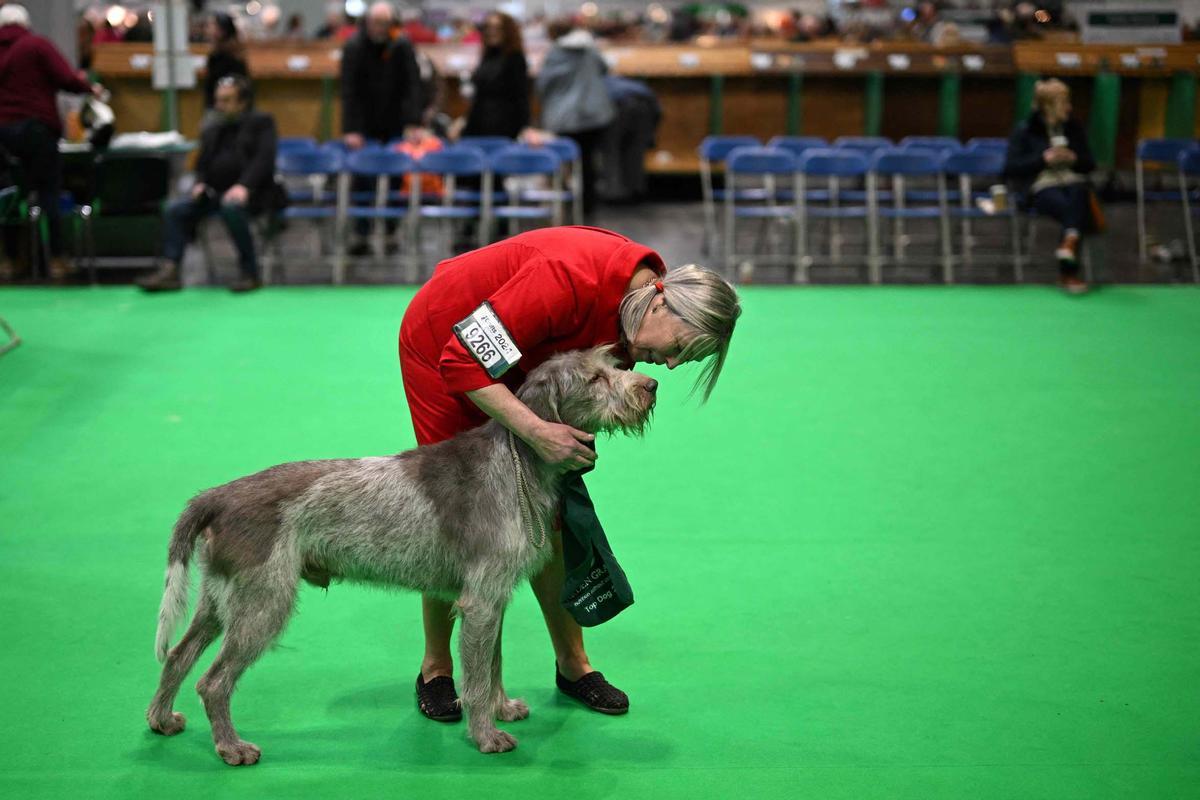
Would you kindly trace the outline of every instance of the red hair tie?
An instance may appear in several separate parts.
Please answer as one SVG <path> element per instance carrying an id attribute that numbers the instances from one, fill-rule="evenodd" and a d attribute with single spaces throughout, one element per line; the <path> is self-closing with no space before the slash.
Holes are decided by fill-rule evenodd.
<path id="1" fill-rule="evenodd" d="M 655 280 L 654 284 L 657 293 L 664 293 L 664 288 L 662 280 Z"/>

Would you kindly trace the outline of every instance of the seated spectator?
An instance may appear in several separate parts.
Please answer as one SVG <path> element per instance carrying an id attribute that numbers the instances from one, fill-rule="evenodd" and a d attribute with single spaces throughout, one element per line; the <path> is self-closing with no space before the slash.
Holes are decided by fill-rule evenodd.
<path id="1" fill-rule="evenodd" d="M 1027 197 L 1029 205 L 1039 213 L 1053 218 L 1062 225 L 1062 236 L 1055 254 L 1059 262 L 1061 286 L 1069 292 L 1080 293 L 1087 291 L 1087 285 L 1079 276 L 1078 249 L 1082 234 L 1099 229 L 1100 222 L 1093 211 L 1094 200 L 1087 176 L 1095 167 L 1083 125 L 1072 117 L 1068 86 L 1056 78 L 1038 82 L 1035 88 L 1033 112 L 1015 131 L 1010 138 L 1004 172 Z"/>
<path id="2" fill-rule="evenodd" d="M 250 221 L 254 214 L 278 210 L 274 177 L 277 136 L 273 116 L 250 109 L 250 84 L 242 76 L 227 76 L 216 86 L 216 108 L 222 118 L 202 130 L 195 173 L 196 181 L 188 198 L 172 202 L 165 212 L 164 263 L 156 273 L 137 282 L 147 292 L 181 289 L 180 268 L 186 244 L 194 238 L 196 224 L 206 216 L 219 215 L 227 228 L 238 251 L 240 276 L 229 288 L 236 292 L 249 291 L 261 286 Z"/>
<path id="3" fill-rule="evenodd" d="M 391 149 L 408 155 L 415 161 L 420 161 L 422 157 L 429 153 L 443 150 L 442 140 L 424 128 L 417 128 L 411 130 L 404 138 L 392 144 Z M 440 175 L 425 174 L 421 176 L 420 191 L 423 196 L 432 196 L 441 197 L 444 191 L 444 184 Z M 401 184 L 401 192 L 407 195 L 411 188 L 411 175 L 404 175 Z"/>
<path id="4" fill-rule="evenodd" d="M 22 5 L 10 3 L 0 7 L 0 147 L 19 160 L 26 184 L 36 193 L 47 223 L 49 238 L 49 274 L 54 281 L 65 281 L 74 269 L 64 257 L 59 205 L 62 182 L 62 166 L 57 144 L 62 132 L 62 125 L 56 102 L 57 92 L 102 94 L 101 87 L 89 83 L 81 73 L 76 73 L 50 41 L 31 32 L 28 12 Z M 11 274 L 14 268 L 6 257 L 0 265 L 0 272 Z"/>

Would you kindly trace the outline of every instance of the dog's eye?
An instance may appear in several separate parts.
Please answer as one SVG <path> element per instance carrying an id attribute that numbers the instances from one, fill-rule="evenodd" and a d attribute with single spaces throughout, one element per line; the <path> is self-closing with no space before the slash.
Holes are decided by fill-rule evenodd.
<path id="1" fill-rule="evenodd" d="M 604 378 L 603 373 L 595 373 L 589 380 L 589 384 L 593 384 L 596 383 Z"/>

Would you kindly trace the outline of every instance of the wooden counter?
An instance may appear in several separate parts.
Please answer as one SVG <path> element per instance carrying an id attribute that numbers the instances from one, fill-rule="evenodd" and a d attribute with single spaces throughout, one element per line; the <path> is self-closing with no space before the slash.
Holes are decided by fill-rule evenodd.
<path id="1" fill-rule="evenodd" d="M 706 133 L 750 134 L 765 139 L 784 133 L 826 136 L 876 134 L 899 138 L 908 135 L 1004 136 L 1027 111 L 1034 75 L 1057 75 L 1069 81 L 1077 115 L 1088 120 L 1104 154 L 1118 167 L 1131 164 L 1133 143 L 1141 136 L 1196 135 L 1196 75 L 1200 67 L 1200 45 L 1151 46 L 1083 45 L 1067 41 L 1024 43 L 1018 45 L 940 48 L 917 44 L 853 46 L 832 43 L 792 44 L 768 40 L 733 44 L 646 45 L 614 43 L 601 48 L 614 73 L 645 80 L 657 94 L 664 110 L 657 150 L 647 158 L 652 170 L 694 171 L 696 146 Z M 254 44 L 247 53 L 259 107 L 276 115 L 281 135 L 329 138 L 340 131 L 340 104 L 337 80 L 341 49 L 328 42 Z M 93 68 L 113 91 L 119 131 L 162 128 L 162 94 L 149 86 L 152 60 L 149 44 L 98 44 Z M 467 104 L 458 91 L 460 77 L 471 73 L 480 53 L 477 45 L 421 45 L 441 75 L 443 106 L 452 115 L 463 113 Z M 179 93 L 181 128 L 195 132 L 203 111 L 198 88 Z M 544 49 L 532 48 L 526 55 L 535 74 L 544 56 Z M 204 48 L 192 50 L 202 65 Z"/>

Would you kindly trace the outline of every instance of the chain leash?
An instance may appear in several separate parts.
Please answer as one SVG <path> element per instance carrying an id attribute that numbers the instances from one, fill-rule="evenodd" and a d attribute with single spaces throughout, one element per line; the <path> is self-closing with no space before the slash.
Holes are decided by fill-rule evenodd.
<path id="1" fill-rule="evenodd" d="M 542 548 L 546 541 L 546 532 L 540 516 L 535 513 L 529 491 L 518 455 L 512 430 L 507 433 L 508 445 L 516 474 L 518 489 L 518 501 L 523 524 L 530 544 L 536 549 Z M 534 535 L 534 530 L 535 525 L 539 535 L 536 541 Z"/>

